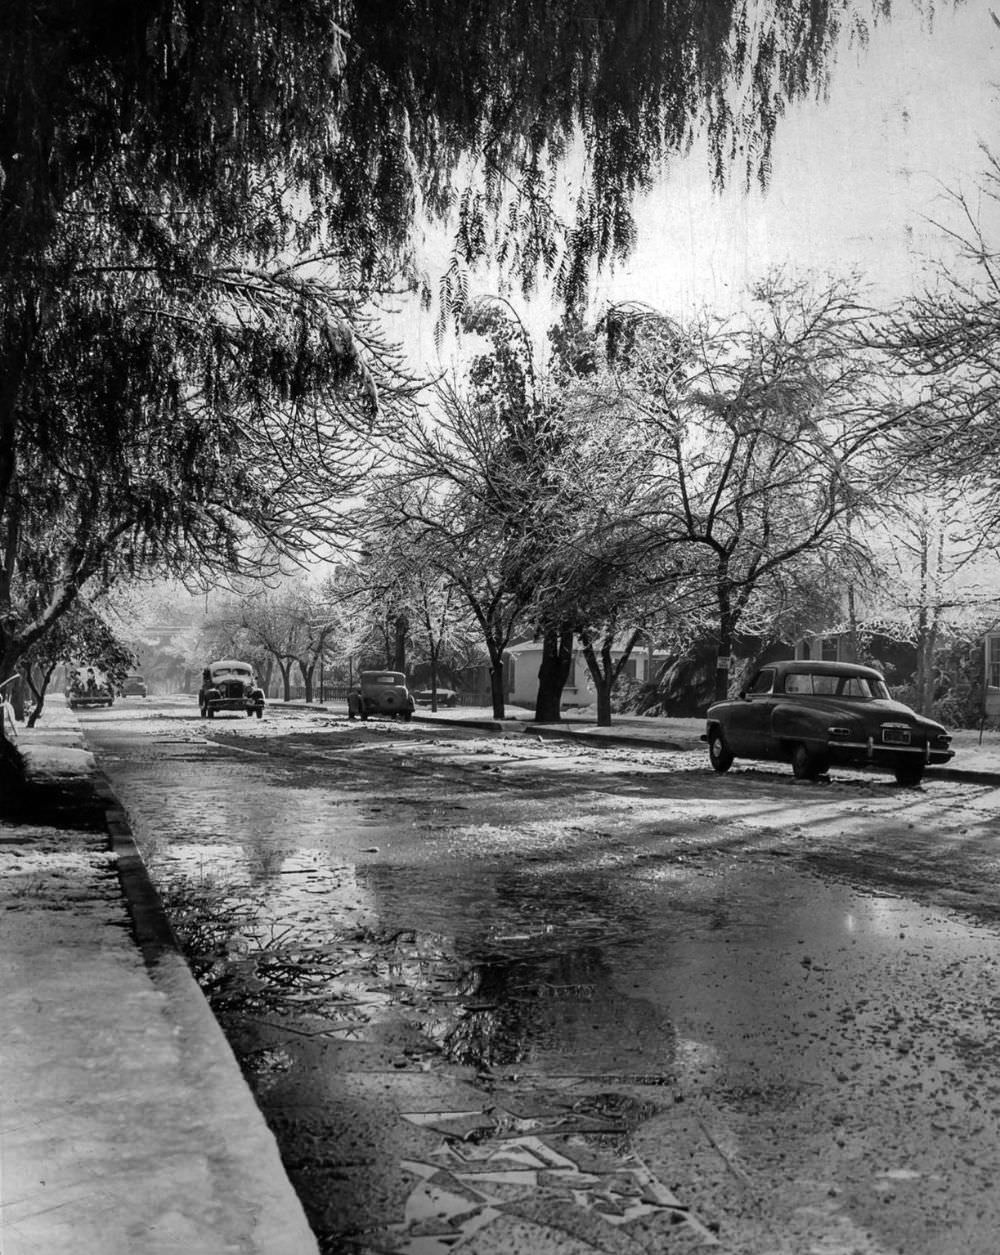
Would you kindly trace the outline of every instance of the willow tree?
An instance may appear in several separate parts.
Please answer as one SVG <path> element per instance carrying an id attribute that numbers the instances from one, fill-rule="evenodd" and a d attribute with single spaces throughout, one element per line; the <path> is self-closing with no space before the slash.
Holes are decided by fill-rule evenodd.
<path id="1" fill-rule="evenodd" d="M 417 278 L 411 247 L 414 224 L 428 214 L 453 215 L 456 253 L 440 288 L 446 304 L 461 305 L 464 267 L 492 256 L 528 287 L 541 272 L 571 301 L 583 290 L 589 265 L 626 253 L 634 237 L 629 205 L 672 155 L 703 133 L 717 181 L 738 164 L 741 176 L 766 178 L 776 122 L 787 102 L 821 86 L 842 27 L 888 9 L 887 0 L 792 0 L 779 6 L 697 0 L 416 0 L 403 6 L 364 0 L 9 0 L 0 9 L 0 654 L 5 673 L 81 594 L 140 567 L 233 566 L 249 534 L 286 549 L 307 543 L 335 497 L 351 488 L 348 450 L 365 443 L 368 425 L 409 392 L 390 353 L 363 322 L 367 299 L 392 287 L 431 287 Z M 586 173 L 575 205 L 563 222 L 552 172 L 569 153 Z"/>

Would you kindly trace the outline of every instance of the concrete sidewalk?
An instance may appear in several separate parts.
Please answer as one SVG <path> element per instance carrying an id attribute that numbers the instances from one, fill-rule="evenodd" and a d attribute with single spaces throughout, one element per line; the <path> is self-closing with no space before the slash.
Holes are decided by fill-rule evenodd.
<path id="1" fill-rule="evenodd" d="M 34 792 L 29 818 L 0 820 L 0 1006 L 0 1252 L 10 1255 L 315 1255 L 317 1245 L 278 1156 L 277 1147 L 198 985 L 178 952 L 121 814 L 110 813 L 74 714 L 54 705 L 36 730 L 18 732 Z"/>

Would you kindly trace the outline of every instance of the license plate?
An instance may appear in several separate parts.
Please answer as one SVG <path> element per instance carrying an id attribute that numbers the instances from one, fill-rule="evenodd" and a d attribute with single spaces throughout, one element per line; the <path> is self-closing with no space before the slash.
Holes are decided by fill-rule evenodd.
<path id="1" fill-rule="evenodd" d="M 906 729 L 885 728 L 882 734 L 884 743 L 902 745 L 909 745 L 911 740 L 910 730 Z"/>

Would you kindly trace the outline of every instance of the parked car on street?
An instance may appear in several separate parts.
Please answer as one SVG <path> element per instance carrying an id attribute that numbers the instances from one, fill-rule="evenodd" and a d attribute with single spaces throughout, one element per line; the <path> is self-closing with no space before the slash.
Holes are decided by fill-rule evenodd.
<path id="1" fill-rule="evenodd" d="M 436 694 L 438 707 L 453 707 L 458 704 L 459 696 L 457 692 L 449 688 L 438 688 Z M 418 691 L 414 695 L 415 701 L 422 705 L 432 705 L 433 693 L 430 688 Z"/>
<path id="2" fill-rule="evenodd" d="M 402 672 L 386 671 L 362 671 L 358 681 L 348 694 L 348 712 L 351 719 L 359 717 L 363 720 L 374 714 L 387 715 L 409 721 L 415 708 L 414 698 L 407 688 L 406 677 Z"/>
<path id="3" fill-rule="evenodd" d="M 891 698 L 883 676 L 875 669 L 854 664 L 795 660 L 775 662 L 761 668 L 737 698 L 718 702 L 708 708 L 706 734 L 711 765 L 718 772 L 727 772 L 735 758 L 774 759 L 791 763 L 795 777 L 812 780 L 835 766 L 865 767 L 892 772 L 900 785 L 918 785 L 927 765 L 946 763 L 954 756 L 945 727 Z"/>
<path id="4" fill-rule="evenodd" d="M 121 686 L 120 693 L 122 697 L 132 696 L 147 697 L 147 686 L 144 677 L 138 674 L 131 674 L 126 676 Z"/>
<path id="5" fill-rule="evenodd" d="M 265 703 L 265 695 L 257 681 L 251 664 L 239 660 L 223 659 L 209 664 L 203 671 L 202 685 L 198 697 L 201 717 L 211 718 L 220 711 L 244 712 L 249 716 L 255 714 L 262 719 Z"/>

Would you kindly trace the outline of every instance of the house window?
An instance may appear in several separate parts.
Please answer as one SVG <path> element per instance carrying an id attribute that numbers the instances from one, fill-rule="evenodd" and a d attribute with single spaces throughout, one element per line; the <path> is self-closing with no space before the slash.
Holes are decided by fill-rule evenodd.
<path id="1" fill-rule="evenodd" d="M 990 688 L 1000 688 L 1000 635 L 988 635 L 986 639 L 986 658 L 987 682 Z"/>
<path id="2" fill-rule="evenodd" d="M 824 661 L 838 661 L 838 639 L 835 637 L 827 637 L 822 639 L 821 646 L 821 659 Z"/>
<path id="3" fill-rule="evenodd" d="M 637 676 L 636 671 L 637 669 L 636 658 L 629 658 L 626 662 L 624 668 L 624 675 L 633 680 L 636 680 Z"/>

